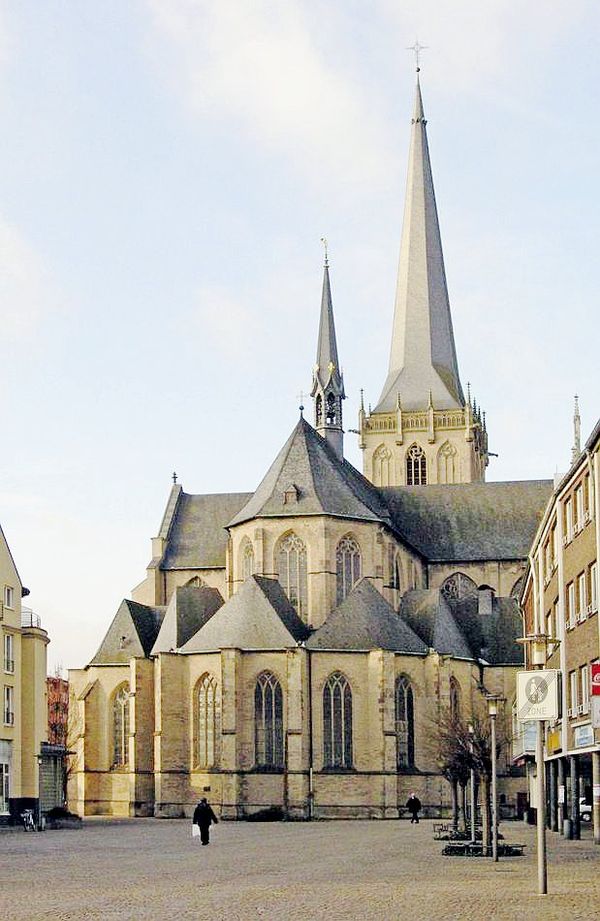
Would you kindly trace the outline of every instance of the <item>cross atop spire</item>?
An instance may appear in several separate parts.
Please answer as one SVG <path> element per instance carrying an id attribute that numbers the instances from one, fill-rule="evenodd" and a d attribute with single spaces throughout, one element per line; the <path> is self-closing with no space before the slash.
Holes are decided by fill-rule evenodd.
<path id="1" fill-rule="evenodd" d="M 407 46 L 406 50 L 410 50 L 414 52 L 415 58 L 416 69 L 417 75 L 420 71 L 419 60 L 420 53 L 428 48 L 428 46 L 420 45 L 417 37 L 413 46 Z"/>

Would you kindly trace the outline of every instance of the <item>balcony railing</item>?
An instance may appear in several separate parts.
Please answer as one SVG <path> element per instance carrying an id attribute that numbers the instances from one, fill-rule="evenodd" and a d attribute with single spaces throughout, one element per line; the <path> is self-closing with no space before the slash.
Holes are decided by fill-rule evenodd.
<path id="1" fill-rule="evenodd" d="M 6 658 L 4 664 L 4 669 L 6 673 L 13 674 L 15 670 L 15 664 L 14 659 L 10 659 Z"/>
<path id="2" fill-rule="evenodd" d="M 22 607 L 21 614 L 21 627 L 32 627 L 41 628 L 41 617 L 31 609 L 26 607 Z"/>

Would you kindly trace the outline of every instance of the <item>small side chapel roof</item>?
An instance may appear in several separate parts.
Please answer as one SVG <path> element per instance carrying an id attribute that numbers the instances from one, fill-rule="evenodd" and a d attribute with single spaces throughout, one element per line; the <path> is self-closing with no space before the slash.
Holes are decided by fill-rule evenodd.
<path id="1" fill-rule="evenodd" d="M 477 651 L 480 657 L 491 665 L 521 665 L 523 661 L 523 649 L 516 639 L 522 636 L 523 626 L 517 600 L 511 597 L 493 597 L 491 612 L 483 615 L 479 613 L 479 594 L 475 593 L 467 597 L 456 600 L 449 600 L 449 605 L 455 619 L 468 639 L 472 649 Z"/>
<path id="2" fill-rule="evenodd" d="M 121 603 L 113 620 L 98 650 L 89 665 L 127 664 L 131 657 L 148 656 L 156 639 L 166 608 L 143 605 L 125 598 Z"/>
<path id="3" fill-rule="evenodd" d="M 393 609 L 392 607 L 373 585 L 369 579 L 363 578 L 353 589 L 343 602 L 332 611 L 323 625 L 314 632 L 305 644 L 312 649 L 345 650 L 360 650 L 381 649 L 410 654 L 426 655 L 428 650 L 427 646 Z"/>
<path id="4" fill-rule="evenodd" d="M 218 568 L 223 568 L 225 564 L 228 535 L 226 529 L 227 523 L 245 504 L 251 498 L 251 493 L 193 495 L 180 491 L 178 495 L 176 504 L 173 508 L 168 534 L 160 534 L 168 540 L 164 556 L 160 562 L 160 568 L 164 570 Z"/>
<path id="5" fill-rule="evenodd" d="M 400 610 L 401 616 L 429 648 L 434 649 L 437 653 L 465 659 L 477 659 L 479 650 L 472 649 L 463 631 L 456 621 L 449 604 L 438 589 L 411 590 L 402 597 Z"/>
<path id="6" fill-rule="evenodd" d="M 182 647 L 191 637 L 195 635 L 225 602 L 217 589 L 206 586 L 180 586 L 175 589 L 166 610 L 159 633 L 151 651 L 152 656 L 162 652 L 168 652 Z"/>
<path id="7" fill-rule="evenodd" d="M 295 647 L 308 636 L 308 630 L 289 601 L 278 581 L 261 576 L 253 575 L 246 580 L 239 589 L 179 651 L 184 653 L 209 652 L 224 648 L 234 648 L 254 650 L 269 650 Z"/>
<path id="8" fill-rule="evenodd" d="M 229 522 L 230 527 L 255 518 L 268 517 L 297 517 L 307 515 L 321 515 L 389 523 L 389 513 L 377 489 L 348 462 L 339 458 L 327 442 L 305 419 L 301 418 L 252 497 Z M 296 487 L 297 500 L 291 503 L 284 500 L 291 483 Z"/>

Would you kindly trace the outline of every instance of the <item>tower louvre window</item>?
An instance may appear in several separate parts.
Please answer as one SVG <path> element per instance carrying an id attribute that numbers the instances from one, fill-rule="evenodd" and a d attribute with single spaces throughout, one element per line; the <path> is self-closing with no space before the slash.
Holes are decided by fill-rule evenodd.
<path id="1" fill-rule="evenodd" d="M 270 672 L 264 672 L 258 677 L 255 687 L 255 759 L 257 767 L 281 769 L 284 761 L 283 752 L 283 698 L 281 686 L 276 677 Z"/>
<path id="2" fill-rule="evenodd" d="M 321 426 L 323 419 L 323 404 L 322 395 L 318 394 L 315 401 L 315 419 L 316 427 Z"/>
<path id="3" fill-rule="evenodd" d="M 426 457 L 423 449 L 414 443 L 409 449 L 407 453 L 406 466 L 406 481 L 407 485 L 426 485 L 427 481 L 427 470 Z"/>
<path id="4" fill-rule="evenodd" d="M 329 393 L 327 396 L 327 424 L 332 425 L 336 424 L 337 418 L 336 406 L 336 402 L 335 397 L 333 393 Z"/>

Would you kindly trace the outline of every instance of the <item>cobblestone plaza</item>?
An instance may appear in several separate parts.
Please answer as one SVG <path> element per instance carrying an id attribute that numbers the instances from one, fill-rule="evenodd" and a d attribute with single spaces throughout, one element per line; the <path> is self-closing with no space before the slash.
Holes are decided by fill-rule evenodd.
<path id="1" fill-rule="evenodd" d="M 527 843 L 525 858 L 507 858 L 494 865 L 491 860 L 441 857 L 442 843 L 433 840 L 432 823 L 348 821 L 305 824 L 220 823 L 207 849 L 191 838 L 190 823 L 180 820 L 137 819 L 116 821 L 87 820 L 82 829 L 29 834 L 19 831 L 0 833 L 0 917 L 5 921 L 80 921 L 188 919 L 219 921 L 246 921 L 250 919 L 375 919 L 478 919 L 587 919 L 600 903 L 599 848 L 594 848 L 589 829 L 585 828 L 583 841 L 570 842 L 549 833 L 549 896 L 537 897 L 534 830 L 519 823 L 507 823 L 501 827 L 508 841 Z"/>

